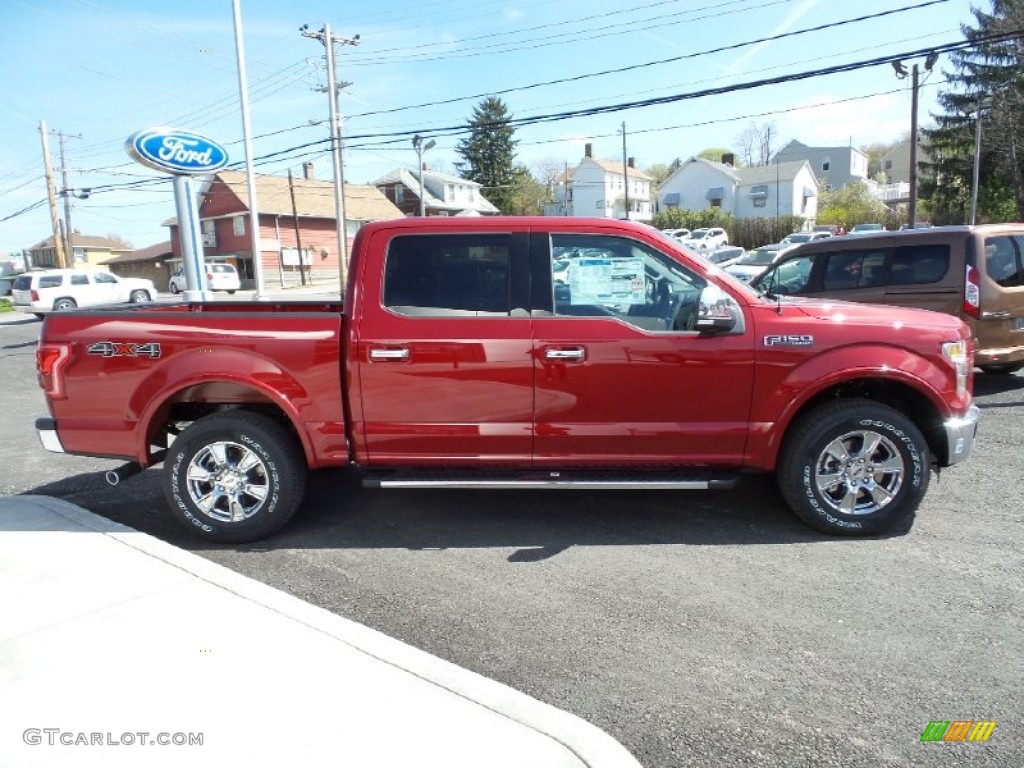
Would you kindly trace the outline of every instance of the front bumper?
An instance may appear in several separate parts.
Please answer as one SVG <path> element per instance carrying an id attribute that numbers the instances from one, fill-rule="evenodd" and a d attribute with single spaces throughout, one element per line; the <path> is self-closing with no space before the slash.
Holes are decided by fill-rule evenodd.
<path id="1" fill-rule="evenodd" d="M 976 405 L 972 404 L 964 415 L 947 420 L 943 425 L 947 448 L 945 466 L 950 466 L 966 459 L 971 455 L 977 432 L 977 428 L 980 417 L 980 410 Z"/>
<path id="2" fill-rule="evenodd" d="M 48 417 L 37 418 L 35 424 L 36 431 L 42 445 L 47 451 L 58 453 L 65 453 L 65 450 L 60 440 L 56 427 L 56 421 Z"/>

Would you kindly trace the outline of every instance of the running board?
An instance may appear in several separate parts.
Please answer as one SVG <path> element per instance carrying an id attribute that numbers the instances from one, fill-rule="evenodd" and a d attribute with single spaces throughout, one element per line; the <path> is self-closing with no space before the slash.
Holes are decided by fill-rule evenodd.
<path id="1" fill-rule="evenodd" d="M 579 471 L 565 471 L 497 472 L 418 472 L 372 473 L 363 478 L 363 487 L 439 489 L 543 489 L 637 490 L 644 489 L 677 490 L 707 490 L 732 489 L 739 481 L 739 474 L 696 470 L 691 472 Z"/>

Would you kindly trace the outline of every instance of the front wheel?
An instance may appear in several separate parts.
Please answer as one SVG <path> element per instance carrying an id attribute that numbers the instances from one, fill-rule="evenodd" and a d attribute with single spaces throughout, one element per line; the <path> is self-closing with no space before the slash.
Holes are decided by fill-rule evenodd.
<path id="1" fill-rule="evenodd" d="M 796 515 L 813 527 L 826 533 L 853 536 L 880 533 L 911 522 L 926 492 L 930 477 L 930 454 L 924 437 L 912 421 L 894 408 L 869 400 L 858 399 L 834 401 L 810 411 L 794 423 L 783 446 L 778 469 L 778 483 L 783 496 Z"/>
<path id="2" fill-rule="evenodd" d="M 295 438 L 283 427 L 264 415 L 236 410 L 217 413 L 192 423 L 172 444 L 164 465 L 164 491 L 176 518 L 195 534 L 208 540 L 226 543 L 251 542 L 270 535 L 290 519 L 301 502 L 305 485 L 306 467 L 302 451 Z"/>
<path id="3" fill-rule="evenodd" d="M 979 366 L 980 370 L 986 374 L 995 375 L 1009 375 L 1019 370 L 1024 367 L 1024 363 L 1007 363 L 1003 364 L 992 364 Z"/>
<path id="4" fill-rule="evenodd" d="M 130 293 L 129 300 L 130 303 L 146 303 L 151 301 L 152 299 L 148 291 L 139 289 L 141 290 L 134 290 Z"/>

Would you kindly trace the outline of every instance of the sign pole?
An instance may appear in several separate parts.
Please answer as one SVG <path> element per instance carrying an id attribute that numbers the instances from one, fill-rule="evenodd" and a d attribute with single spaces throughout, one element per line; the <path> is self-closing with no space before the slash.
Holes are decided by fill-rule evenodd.
<path id="1" fill-rule="evenodd" d="M 186 281 L 186 289 L 183 294 L 184 300 L 190 302 L 205 301 L 210 298 L 206 274 L 202 242 L 199 235 L 200 231 L 198 209 L 190 177 L 178 174 L 174 174 L 173 179 L 174 194 L 179 226 L 179 238 Z"/>

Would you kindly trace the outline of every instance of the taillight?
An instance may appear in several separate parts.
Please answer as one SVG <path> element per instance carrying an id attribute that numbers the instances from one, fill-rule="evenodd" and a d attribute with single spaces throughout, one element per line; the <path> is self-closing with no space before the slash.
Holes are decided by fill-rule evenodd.
<path id="1" fill-rule="evenodd" d="M 48 398 L 60 399 L 64 397 L 63 374 L 63 369 L 70 358 L 71 348 L 70 344 L 40 344 L 36 352 L 36 361 L 39 384 Z"/>
<path id="2" fill-rule="evenodd" d="M 34 302 L 38 302 L 40 297 L 38 291 L 32 288 L 31 293 L 31 301 Z"/>
<path id="3" fill-rule="evenodd" d="M 980 290 L 979 273 L 975 266 L 968 265 L 966 269 L 963 308 L 963 312 L 971 317 L 978 318 L 980 314 Z"/>

